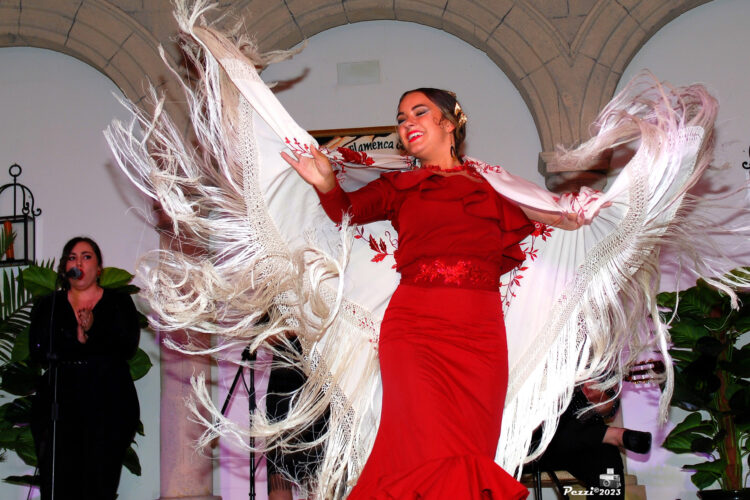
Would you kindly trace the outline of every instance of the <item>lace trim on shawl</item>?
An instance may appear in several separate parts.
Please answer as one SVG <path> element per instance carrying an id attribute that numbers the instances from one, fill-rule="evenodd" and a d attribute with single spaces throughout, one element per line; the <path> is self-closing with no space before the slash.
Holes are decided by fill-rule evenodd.
<path id="1" fill-rule="evenodd" d="M 648 253 L 640 254 L 626 251 L 631 247 L 645 216 L 646 197 L 644 176 L 642 167 L 630 182 L 629 203 L 630 208 L 618 228 L 591 250 L 584 263 L 577 268 L 574 282 L 568 286 L 547 315 L 548 319 L 534 345 L 523 353 L 522 358 L 527 360 L 522 369 L 509 379 L 508 394 L 510 405 L 506 405 L 505 412 L 525 414 L 518 407 L 525 398 L 521 391 L 537 391 L 529 387 L 529 381 L 536 380 L 536 384 L 544 384 L 544 378 L 532 373 L 550 370 L 553 374 L 565 368 L 566 364 L 556 365 L 550 356 L 574 359 L 587 351 L 591 323 L 604 323 L 603 318 L 606 312 L 593 305 L 587 297 L 592 282 L 598 278 L 602 270 L 616 255 L 631 254 L 622 261 L 625 266 L 635 270 L 647 257 Z M 543 439 L 537 450 L 525 459 L 529 461 L 542 453 L 552 436 L 547 439 Z M 504 422 L 501 434 L 501 444 L 504 436 L 517 430 Z M 561 412 L 565 407 L 563 401 L 553 403 L 553 414 Z M 587 314 L 581 312 L 582 305 L 590 305 L 591 309 Z M 569 372 L 565 379 L 577 379 L 573 373 Z M 503 450 L 502 443 L 500 449 L 505 451 L 504 462 L 512 452 Z M 568 370 L 575 369 L 578 362 L 566 366 Z M 620 292 L 615 284 L 614 294 Z M 554 425 L 547 424 L 548 428 L 554 429 Z M 638 164 L 645 163 L 638 158 Z"/>
<path id="2" fill-rule="evenodd" d="M 627 168 L 628 188 L 619 190 L 628 194 L 627 211 L 615 230 L 592 248 L 576 271 L 574 281 L 566 286 L 555 302 L 533 346 L 519 355 L 526 362 L 511 373 L 504 415 L 515 416 L 504 420 L 496 460 L 510 470 L 530 451 L 530 434 L 541 420 L 544 425 L 540 446 L 526 460 L 532 459 L 541 453 L 552 438 L 558 417 L 570 398 L 573 383 L 596 377 L 606 387 L 617 385 L 637 354 L 647 346 L 658 347 L 668 363 L 666 388 L 662 398 L 662 416 L 666 418 L 666 405 L 671 395 L 671 365 L 666 351 L 668 336 L 658 317 L 655 305 L 656 288 L 658 284 L 658 247 L 669 241 L 683 248 L 692 248 L 692 242 L 672 233 L 662 241 L 687 189 L 707 166 L 711 148 L 706 146 L 715 115 L 715 104 L 703 88 L 678 89 L 669 95 L 658 85 L 633 99 L 640 104 L 653 96 L 656 107 L 644 111 L 659 118 L 649 123 L 649 116 L 633 119 L 643 134 L 641 146 Z M 610 115 L 603 114 L 605 120 L 614 116 L 615 125 L 608 132 L 622 135 L 627 129 L 629 117 L 611 104 Z M 646 332 L 645 318 L 635 317 L 634 311 L 648 312 L 655 322 L 653 337 Z M 678 217 L 678 223 L 693 227 L 685 217 Z M 671 109 L 667 94 L 679 103 Z M 701 126 L 688 126 L 690 118 L 696 120 Z M 652 171 L 660 172 L 655 179 L 648 178 Z M 529 420 L 518 415 L 535 416 Z"/>
<path id="3" fill-rule="evenodd" d="M 351 449 L 346 452 L 349 469 L 355 471 L 355 477 L 361 469 L 372 445 L 377 422 L 367 422 L 368 432 L 357 423 L 363 419 L 356 415 L 352 408 L 352 403 L 340 388 L 341 381 L 331 375 L 335 371 L 326 364 L 324 356 L 317 350 L 315 343 L 302 336 L 301 341 L 311 373 L 322 374 L 323 380 L 312 385 L 312 394 L 321 387 L 330 392 L 331 415 L 329 424 L 337 438 L 326 438 L 331 443 L 351 442 Z M 244 132 L 239 143 L 237 159 L 242 166 L 245 183 L 245 202 L 248 207 L 248 219 L 255 228 L 261 242 L 270 251 L 283 249 L 285 245 L 274 224 L 267 213 L 259 187 L 255 166 L 258 162 L 253 124 L 253 111 L 244 98 L 240 97 L 240 128 Z M 334 324 L 329 330 L 329 335 L 335 332 L 338 339 L 351 335 L 366 335 L 374 350 L 378 340 L 379 324 L 371 318 L 371 314 L 358 305 L 347 300 L 343 300 Z M 317 291 L 328 307 L 333 307 L 337 299 L 336 294 L 328 285 L 323 284 Z M 335 463 L 331 466 L 340 467 L 336 459 L 330 457 L 331 452 L 339 457 L 342 450 L 329 450 L 327 461 Z M 293 408 L 290 412 L 290 420 L 296 420 Z M 283 269 L 269 269 L 270 273 L 286 271 Z M 322 476 L 334 477 L 341 475 L 328 473 Z M 315 395 L 299 395 L 300 400 Z M 275 305 L 284 308 L 283 300 Z M 377 365 L 369 369 L 377 371 Z M 323 469 L 330 465 L 322 464 Z M 371 364 L 375 355 L 371 355 Z M 333 339 L 328 342 L 336 343 Z"/>
<path id="4" fill-rule="evenodd" d="M 578 307 L 591 282 L 605 265 L 616 255 L 621 255 L 632 242 L 645 217 L 646 196 L 645 191 L 645 180 L 640 168 L 635 171 L 641 174 L 631 180 L 629 194 L 629 210 L 617 229 L 591 250 L 585 262 L 576 269 L 575 282 L 567 287 L 565 292 L 556 303 L 548 315 L 548 321 L 542 329 L 544 342 L 542 348 L 528 349 L 524 356 L 531 360 L 539 360 L 563 329 L 565 324 L 572 320 L 578 328 L 583 328 L 581 338 L 586 337 L 585 320 L 572 314 Z M 515 394 L 528 378 L 533 370 L 540 366 L 538 361 L 527 364 L 533 368 L 520 372 L 519 377 L 509 382 L 508 390 L 509 394 Z M 627 267 L 637 269 L 636 260 L 644 261 L 643 255 L 633 255 L 625 259 Z M 637 163 L 642 163 L 641 159 L 644 155 L 640 154 Z"/>

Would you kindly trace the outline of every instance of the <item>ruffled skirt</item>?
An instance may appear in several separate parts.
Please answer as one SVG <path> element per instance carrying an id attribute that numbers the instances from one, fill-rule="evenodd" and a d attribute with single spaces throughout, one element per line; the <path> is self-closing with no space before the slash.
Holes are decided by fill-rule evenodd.
<path id="1" fill-rule="evenodd" d="M 493 462 L 500 432 L 508 375 L 506 340 L 499 293 L 491 291 L 442 287 L 430 288 L 401 284 L 393 295 L 381 326 L 379 349 L 383 394 L 381 420 L 373 450 L 349 499 L 434 499 L 489 500 L 526 498 L 529 491 Z"/>

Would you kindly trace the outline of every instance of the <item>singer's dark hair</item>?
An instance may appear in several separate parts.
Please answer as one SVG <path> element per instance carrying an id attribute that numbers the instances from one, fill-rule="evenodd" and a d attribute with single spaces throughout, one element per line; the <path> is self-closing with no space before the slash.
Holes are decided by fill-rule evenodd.
<path id="1" fill-rule="evenodd" d="M 81 236 L 77 236 L 68 241 L 63 248 L 57 271 L 58 282 L 63 290 L 68 290 L 70 287 L 68 279 L 66 277 L 66 265 L 70 254 L 74 246 L 79 243 L 82 242 L 88 243 L 92 248 L 97 258 L 98 267 L 102 267 L 103 261 L 101 251 L 97 243 L 92 238 Z"/>

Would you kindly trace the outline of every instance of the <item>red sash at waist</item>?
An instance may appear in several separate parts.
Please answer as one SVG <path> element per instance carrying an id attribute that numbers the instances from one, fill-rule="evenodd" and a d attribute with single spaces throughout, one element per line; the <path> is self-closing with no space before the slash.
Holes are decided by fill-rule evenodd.
<path id="1" fill-rule="evenodd" d="M 488 290 L 495 291 L 499 290 L 499 265 L 472 257 L 460 256 L 446 256 L 444 257 L 430 257 L 422 258 L 400 269 L 401 283 L 426 287 L 440 287 L 445 286 L 449 287 Z"/>

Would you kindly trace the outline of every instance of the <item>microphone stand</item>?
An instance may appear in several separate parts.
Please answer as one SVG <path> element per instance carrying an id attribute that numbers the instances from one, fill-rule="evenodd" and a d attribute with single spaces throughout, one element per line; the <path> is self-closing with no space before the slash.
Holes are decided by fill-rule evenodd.
<path id="1" fill-rule="evenodd" d="M 255 372 L 253 364 L 249 370 L 249 385 L 245 383 L 245 380 L 243 375 L 244 365 L 240 364 L 234 378 L 224 402 L 221 411 L 222 416 L 225 415 L 239 379 L 241 376 L 248 395 L 248 402 L 249 420 L 257 407 L 255 389 Z M 249 439 L 249 443 L 251 450 L 249 454 L 250 473 L 249 488 L 249 496 L 250 500 L 256 500 L 256 493 L 255 484 L 257 467 L 254 449 L 255 445 L 255 438 L 251 436 Z M 256 360 L 256 351 L 250 352 L 250 344 L 242 351 L 241 358 L 243 362 L 250 362 L 254 364 Z"/>
<path id="2" fill-rule="evenodd" d="M 53 394 L 52 401 L 50 418 L 52 423 L 51 446 L 52 444 L 51 456 L 50 499 L 54 500 L 55 496 L 56 476 L 57 435 L 57 426 L 59 418 L 58 386 L 59 382 L 59 370 L 58 355 L 54 350 L 54 336 L 55 325 L 54 321 L 57 295 L 57 282 L 55 288 L 52 294 L 49 328 L 49 342 L 47 355 L 47 359 L 49 363 L 49 376 Z"/>
<path id="3" fill-rule="evenodd" d="M 52 444 L 51 456 L 50 499 L 55 500 L 57 441 L 57 436 L 59 416 L 59 403 L 58 399 L 59 377 L 59 358 L 58 353 L 54 351 L 55 327 L 54 319 L 55 315 L 58 286 L 60 286 L 60 279 L 58 276 L 52 295 L 49 328 L 49 343 L 48 347 L 47 358 L 49 365 L 48 375 L 52 389 L 52 400 L 50 417 L 52 424 L 51 444 Z M 73 267 L 65 273 L 65 278 L 80 278 L 82 272 L 77 267 Z"/>

